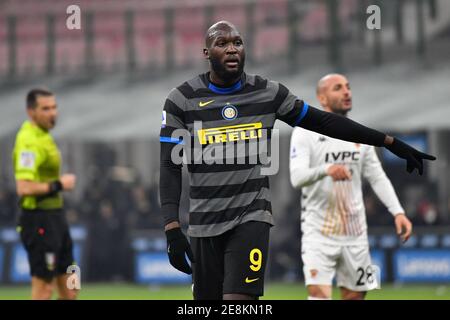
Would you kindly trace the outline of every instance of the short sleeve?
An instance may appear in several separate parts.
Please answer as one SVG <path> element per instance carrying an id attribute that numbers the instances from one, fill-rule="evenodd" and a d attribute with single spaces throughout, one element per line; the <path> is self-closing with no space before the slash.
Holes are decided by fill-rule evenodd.
<path id="1" fill-rule="evenodd" d="M 39 167 L 45 159 L 45 155 L 40 148 L 36 145 L 32 143 L 21 141 L 19 139 L 16 143 L 14 154 L 14 159 L 15 176 L 16 180 L 37 180 Z"/>
<path id="2" fill-rule="evenodd" d="M 172 138 L 172 134 L 175 130 L 180 129 L 186 129 L 184 111 L 185 98 L 179 90 L 175 88 L 171 91 L 164 104 L 164 107 L 162 113 L 162 118 L 160 136 L 160 142 L 174 142 Z"/>
<path id="3" fill-rule="evenodd" d="M 284 85 L 278 84 L 279 88 L 275 100 L 277 103 L 276 117 L 282 121 L 293 127 L 299 125 L 306 114 L 308 110 L 309 106 L 304 101 L 300 99 L 289 91 Z"/>

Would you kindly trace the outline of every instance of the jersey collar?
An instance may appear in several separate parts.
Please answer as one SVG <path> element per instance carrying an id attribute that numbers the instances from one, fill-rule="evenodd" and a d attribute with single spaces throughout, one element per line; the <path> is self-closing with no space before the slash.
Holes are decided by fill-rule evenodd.
<path id="1" fill-rule="evenodd" d="M 243 73 L 240 80 L 231 86 L 229 87 L 220 87 L 215 85 L 211 82 L 209 80 L 209 72 L 205 74 L 205 76 L 206 80 L 208 89 L 209 89 L 215 93 L 220 94 L 230 94 L 238 91 L 242 89 L 245 77 L 245 73 Z"/>
<path id="2" fill-rule="evenodd" d="M 37 133 L 38 134 L 43 135 L 48 134 L 48 131 L 45 130 L 41 128 L 37 125 L 33 124 L 30 120 L 26 120 L 28 121 L 25 121 L 24 126 L 28 128 L 28 129 L 33 131 Z"/>

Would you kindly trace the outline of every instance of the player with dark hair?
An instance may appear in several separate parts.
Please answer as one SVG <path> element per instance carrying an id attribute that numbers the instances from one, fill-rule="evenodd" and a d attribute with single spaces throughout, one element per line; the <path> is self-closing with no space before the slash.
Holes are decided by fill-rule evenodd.
<path id="1" fill-rule="evenodd" d="M 55 285 L 58 290 L 60 299 L 76 299 L 76 290 L 72 290 L 67 287 L 67 281 L 69 274 L 66 274 L 67 268 L 74 263 L 72 248 L 72 241 L 63 210 L 63 204 L 62 191 L 70 191 L 75 187 L 76 177 L 72 174 L 60 175 L 61 163 L 61 157 L 57 146 L 49 132 L 55 126 L 57 117 L 57 106 L 54 94 L 47 89 L 34 89 L 29 92 L 26 99 L 27 112 L 29 117 L 29 121 L 25 121 L 17 134 L 13 154 L 13 161 L 17 193 L 20 198 L 21 213 L 18 226 L 22 242 L 27 252 L 32 280 L 31 279 L 32 299 L 51 299 Z"/>
<path id="2" fill-rule="evenodd" d="M 195 299 L 256 299 L 263 294 L 264 275 L 267 259 L 270 227 L 274 224 L 271 207 L 268 176 L 262 174 L 263 161 L 251 162 L 251 157 L 229 152 L 243 143 L 246 149 L 253 142 L 261 140 L 265 129 L 269 140 L 275 120 L 279 119 L 294 127 L 298 126 L 340 139 L 387 148 L 396 155 L 407 160 L 407 168 L 410 173 L 416 168 L 422 173 L 424 159 L 436 159 L 414 149 L 399 140 L 372 129 L 363 126 L 347 118 L 313 108 L 295 96 L 283 85 L 256 75 L 244 73 L 245 53 L 243 40 L 238 30 L 230 22 L 220 21 L 208 28 L 205 41 L 204 57 L 209 60 L 210 70 L 182 84 L 171 91 L 164 105 L 161 132 L 160 195 L 170 262 L 177 269 L 189 274 L 193 271 L 193 293 Z M 184 155 L 187 159 L 198 156 L 198 145 L 203 156 L 202 161 L 188 161 L 190 188 L 189 242 L 181 230 L 179 220 L 179 206 L 181 190 L 181 164 L 174 160 L 180 143 L 185 145 Z M 208 157 L 219 154 L 222 149 L 223 161 L 209 162 Z M 187 138 L 181 139 L 177 129 L 187 131 Z M 186 253 L 192 264 L 192 270 L 186 258 Z"/>

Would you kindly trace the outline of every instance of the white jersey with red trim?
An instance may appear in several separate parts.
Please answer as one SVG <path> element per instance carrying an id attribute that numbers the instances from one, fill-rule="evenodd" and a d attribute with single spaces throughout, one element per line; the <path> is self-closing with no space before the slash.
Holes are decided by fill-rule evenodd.
<path id="1" fill-rule="evenodd" d="M 303 242 L 316 242 L 346 245 L 367 244 L 367 226 L 362 191 L 362 177 L 366 178 L 377 195 L 387 208 L 393 215 L 404 212 L 391 183 L 387 177 L 376 154 L 374 147 L 335 139 L 296 126 L 291 137 L 290 158 L 290 176 L 292 185 L 296 188 L 302 188 L 302 210 L 301 214 Z M 342 164 L 347 166 L 352 174 L 352 179 L 344 181 L 335 181 L 327 175 L 327 169 L 334 164 Z"/>

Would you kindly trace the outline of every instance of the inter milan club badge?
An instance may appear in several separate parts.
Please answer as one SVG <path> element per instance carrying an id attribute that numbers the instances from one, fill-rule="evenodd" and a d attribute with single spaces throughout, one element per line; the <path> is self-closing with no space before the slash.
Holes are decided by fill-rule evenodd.
<path id="1" fill-rule="evenodd" d="M 234 106 L 228 103 L 222 108 L 222 115 L 225 120 L 234 120 L 237 116 L 238 115 L 237 108 Z"/>

